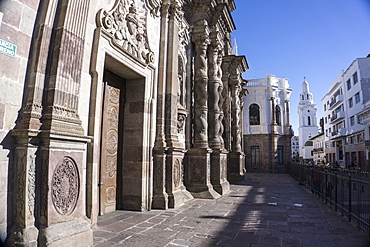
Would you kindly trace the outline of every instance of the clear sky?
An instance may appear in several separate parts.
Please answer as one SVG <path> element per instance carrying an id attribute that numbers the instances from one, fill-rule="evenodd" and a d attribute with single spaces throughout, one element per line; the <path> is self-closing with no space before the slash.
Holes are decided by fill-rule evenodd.
<path id="1" fill-rule="evenodd" d="M 250 69 L 242 75 L 245 79 L 264 78 L 270 74 L 283 78 L 288 78 L 290 86 L 293 90 L 291 98 L 291 122 L 295 135 L 298 135 L 298 119 L 297 108 L 304 78 L 308 81 L 318 109 L 317 113 L 318 121 L 323 115 L 321 100 L 327 92 L 330 85 L 342 69 L 346 69 L 354 59 L 367 56 L 370 52 L 370 0 L 311 0 L 307 1 L 301 0 L 234 0 L 237 7 L 232 13 L 237 30 L 232 32 L 232 37 L 236 39 L 238 47 L 238 54 L 246 56 Z"/>

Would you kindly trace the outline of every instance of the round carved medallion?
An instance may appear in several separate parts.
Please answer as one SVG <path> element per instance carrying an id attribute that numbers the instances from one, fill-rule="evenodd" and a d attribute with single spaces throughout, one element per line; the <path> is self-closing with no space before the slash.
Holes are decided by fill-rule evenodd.
<path id="1" fill-rule="evenodd" d="M 53 204 L 57 212 L 62 215 L 68 215 L 72 213 L 76 206 L 79 194 L 80 184 L 78 170 L 77 166 L 75 162 L 72 158 L 68 157 L 64 157 L 62 161 L 58 164 L 54 171 L 52 178 L 51 191 L 51 195 Z"/>

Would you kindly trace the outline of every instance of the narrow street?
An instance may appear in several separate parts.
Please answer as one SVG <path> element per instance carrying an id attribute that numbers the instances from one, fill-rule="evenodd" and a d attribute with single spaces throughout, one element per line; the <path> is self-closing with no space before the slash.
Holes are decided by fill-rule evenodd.
<path id="1" fill-rule="evenodd" d="M 98 225 L 94 231 L 94 246 L 98 247 L 129 246 L 178 246 L 281 246 L 308 247 L 363 247 L 370 246 L 370 242 L 367 234 L 350 223 L 344 218 L 334 212 L 287 174 L 248 173 L 244 182 L 237 185 L 231 185 L 231 191 L 226 195 L 216 200 L 194 199 L 190 202 L 177 209 L 163 210 L 155 210 L 148 212 L 117 211 L 99 217 Z"/>

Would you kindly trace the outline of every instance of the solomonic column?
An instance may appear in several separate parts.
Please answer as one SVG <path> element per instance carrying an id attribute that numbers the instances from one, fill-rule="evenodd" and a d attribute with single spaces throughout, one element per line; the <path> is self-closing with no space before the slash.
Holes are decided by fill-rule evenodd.
<path id="1" fill-rule="evenodd" d="M 234 56 L 231 63 L 229 68 L 230 74 L 229 81 L 231 92 L 231 134 L 232 138 L 231 143 L 231 151 L 229 155 L 228 177 L 229 181 L 238 181 L 243 180 L 245 171 L 245 156 L 242 150 L 242 142 L 241 120 L 242 118 L 240 94 L 242 93 L 242 79 L 241 74 L 248 68 L 245 56 Z"/>
<path id="2" fill-rule="evenodd" d="M 222 108 L 224 99 L 223 98 L 223 84 L 221 80 L 222 76 L 222 72 L 221 67 L 223 51 L 222 49 L 221 42 L 218 38 L 218 29 L 211 33 L 212 41 L 208 50 L 208 62 L 209 66 L 208 73 L 209 77 L 208 84 L 208 121 L 209 145 L 212 150 L 211 157 L 211 182 L 215 190 L 222 195 L 228 192 L 230 188 L 230 186 L 227 180 L 227 156 L 222 136 L 223 132 L 223 125 L 222 120 L 224 115 Z"/>
<path id="3" fill-rule="evenodd" d="M 210 165 L 210 155 L 211 149 L 209 149 L 208 140 L 208 109 L 207 102 L 208 98 L 207 93 L 208 79 L 207 70 L 208 72 L 207 59 L 207 49 L 210 42 L 209 39 L 209 30 L 207 20 L 200 20 L 194 24 L 192 38 L 195 48 L 195 52 L 194 65 L 195 69 L 194 76 L 194 117 L 193 121 L 194 141 L 194 147 L 188 151 L 187 162 L 187 173 L 186 181 L 187 189 L 191 192 L 194 197 L 205 198 L 216 198 L 220 196 L 213 188 L 210 181 L 210 176 L 211 172 Z"/>

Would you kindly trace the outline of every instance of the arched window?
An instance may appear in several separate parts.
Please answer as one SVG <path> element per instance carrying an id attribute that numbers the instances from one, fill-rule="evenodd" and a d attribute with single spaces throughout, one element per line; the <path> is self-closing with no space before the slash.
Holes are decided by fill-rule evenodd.
<path id="1" fill-rule="evenodd" d="M 302 100 L 304 100 L 304 95 L 302 95 Z"/>
<path id="2" fill-rule="evenodd" d="M 312 125 L 311 124 L 311 119 L 309 115 L 308 117 L 308 126 Z"/>
<path id="3" fill-rule="evenodd" d="M 275 109 L 275 114 L 276 124 L 280 126 L 281 126 L 281 110 L 279 106 L 276 106 Z"/>
<path id="4" fill-rule="evenodd" d="M 251 106 L 250 104 L 249 111 L 249 121 L 250 125 L 260 125 L 260 110 L 258 105 L 256 104 L 252 104 Z"/>

